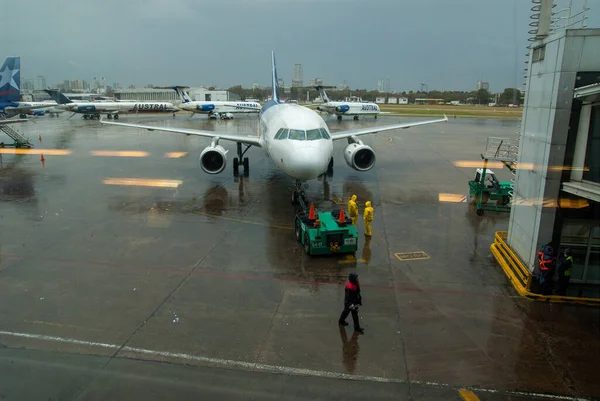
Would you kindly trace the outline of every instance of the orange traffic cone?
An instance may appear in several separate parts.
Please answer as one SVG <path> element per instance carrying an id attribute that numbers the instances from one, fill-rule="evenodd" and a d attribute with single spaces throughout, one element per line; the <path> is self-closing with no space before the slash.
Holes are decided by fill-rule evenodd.
<path id="1" fill-rule="evenodd" d="M 314 220 L 316 219 L 315 212 L 314 203 L 311 203 L 309 213 L 308 219 L 310 220 Z"/>
<path id="2" fill-rule="evenodd" d="M 343 206 L 342 206 L 340 210 L 339 217 L 337 222 L 340 223 L 345 223 L 346 221 L 346 219 Z"/>
<path id="3" fill-rule="evenodd" d="M 43 163 L 45 160 L 45 158 L 43 154 L 41 154 L 40 159 Z"/>

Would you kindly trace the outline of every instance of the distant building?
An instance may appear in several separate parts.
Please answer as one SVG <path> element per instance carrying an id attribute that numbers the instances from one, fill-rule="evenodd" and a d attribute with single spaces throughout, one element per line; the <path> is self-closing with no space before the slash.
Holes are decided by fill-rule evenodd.
<path id="1" fill-rule="evenodd" d="M 34 90 L 34 83 L 33 79 L 29 78 L 23 78 L 21 84 L 21 89 L 24 90 Z"/>
<path id="2" fill-rule="evenodd" d="M 89 85 L 87 81 L 85 80 L 83 80 L 82 83 L 82 89 L 85 90 L 89 90 Z"/>
<path id="3" fill-rule="evenodd" d="M 308 86 L 314 86 L 323 85 L 323 79 L 319 78 L 315 78 L 308 81 Z"/>
<path id="4" fill-rule="evenodd" d="M 302 64 L 295 64 L 294 66 L 294 70 L 292 82 L 292 87 L 303 87 L 303 71 Z"/>
<path id="5" fill-rule="evenodd" d="M 385 97 L 376 97 L 375 102 L 379 104 L 381 104 L 385 103 Z"/>
<path id="6" fill-rule="evenodd" d="M 398 98 L 394 97 L 388 97 L 387 102 L 389 104 L 397 104 L 398 102 Z"/>
<path id="7" fill-rule="evenodd" d="M 398 100 L 398 104 L 408 104 L 409 102 L 408 103 L 408 98 L 404 97 L 400 97 Z"/>
<path id="8" fill-rule="evenodd" d="M 348 96 L 350 97 L 346 97 L 345 100 L 347 102 L 361 102 L 363 101 L 361 97 L 355 96 Z"/>
<path id="9" fill-rule="evenodd" d="M 132 84 L 129 89 L 119 89 L 114 91 L 115 99 L 122 100 L 157 101 L 164 101 L 177 103 L 181 100 L 174 90 L 170 88 L 131 88 Z M 209 90 L 205 88 L 192 88 L 188 90 L 191 99 L 195 101 L 221 101 L 240 100 L 239 96 L 224 90 Z"/>
<path id="10" fill-rule="evenodd" d="M 40 75 L 38 76 L 37 77 L 37 88 L 38 90 L 42 90 L 47 89 L 47 84 L 45 76 Z"/>
<path id="11" fill-rule="evenodd" d="M 489 91 L 489 83 L 484 81 L 477 81 L 477 90 L 485 89 L 485 90 Z"/>
<path id="12" fill-rule="evenodd" d="M 385 90 L 385 81 L 383 80 L 378 80 L 377 83 L 377 91 L 380 92 L 384 92 Z"/>
<path id="13" fill-rule="evenodd" d="M 255 90 L 260 88 L 260 84 L 256 83 L 253 83 L 252 88 L 253 89 Z"/>

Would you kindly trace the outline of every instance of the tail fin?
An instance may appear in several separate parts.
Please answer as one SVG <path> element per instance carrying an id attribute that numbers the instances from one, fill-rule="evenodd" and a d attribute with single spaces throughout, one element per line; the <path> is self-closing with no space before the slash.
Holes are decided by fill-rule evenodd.
<path id="1" fill-rule="evenodd" d="M 176 93 L 180 99 L 183 104 L 185 101 L 182 95 L 177 86 L 173 86 L 172 88 Z"/>
<path id="2" fill-rule="evenodd" d="M 272 100 L 278 103 L 279 103 L 278 88 L 278 79 L 276 66 L 275 55 L 273 50 L 272 55 Z"/>
<path id="3" fill-rule="evenodd" d="M 175 86 L 172 87 L 172 88 L 177 94 L 179 96 L 182 103 L 187 103 L 191 101 L 191 99 L 185 90 L 179 90 L 179 87 Z"/>
<path id="4" fill-rule="evenodd" d="M 66 104 L 73 103 L 72 101 L 63 94 L 57 90 L 53 89 L 45 89 L 44 91 L 49 94 L 54 101 L 55 101 L 59 104 Z"/>
<path id="5" fill-rule="evenodd" d="M 330 102 L 329 101 L 329 99 L 327 95 L 324 87 L 319 85 L 320 86 L 315 86 L 315 88 L 319 93 L 324 103 Z"/>
<path id="6" fill-rule="evenodd" d="M 16 102 L 20 101 L 20 57 L 7 57 L 0 69 L 0 100 L 11 102 Z"/>

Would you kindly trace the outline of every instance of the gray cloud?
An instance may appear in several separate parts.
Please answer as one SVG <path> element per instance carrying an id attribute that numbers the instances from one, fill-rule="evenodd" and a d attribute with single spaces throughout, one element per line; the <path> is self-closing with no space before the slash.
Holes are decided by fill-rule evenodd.
<path id="1" fill-rule="evenodd" d="M 392 88 L 396 90 L 418 89 L 421 81 L 428 83 L 430 89 L 473 89 L 478 79 L 489 81 L 493 91 L 521 84 L 531 2 L 527 0 L 340 0 L 169 0 L 109 0 L 47 1 L 22 0 L 6 2 L 0 20 L 3 31 L 3 55 L 22 55 L 23 76 L 46 75 L 48 82 L 60 82 L 65 79 L 90 79 L 94 76 L 105 76 L 108 83 L 171 85 L 250 85 L 254 82 L 269 84 L 270 50 L 276 50 L 280 77 L 290 83 L 294 63 L 303 63 L 305 79 L 320 77 L 332 85 L 346 80 L 354 88 L 374 88 L 378 79 L 389 77 Z M 598 26 L 600 7 L 590 14 L 589 26 Z"/>

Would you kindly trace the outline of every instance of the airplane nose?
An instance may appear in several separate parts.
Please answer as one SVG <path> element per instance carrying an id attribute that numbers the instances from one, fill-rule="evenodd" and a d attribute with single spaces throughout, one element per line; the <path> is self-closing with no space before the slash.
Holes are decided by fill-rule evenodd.
<path id="1" fill-rule="evenodd" d="M 317 177 L 325 171 L 329 162 L 327 154 L 320 154 L 324 152 L 319 148 L 313 147 L 297 148 L 289 158 L 288 167 L 291 174 L 294 178 L 301 180 L 309 180 Z"/>

